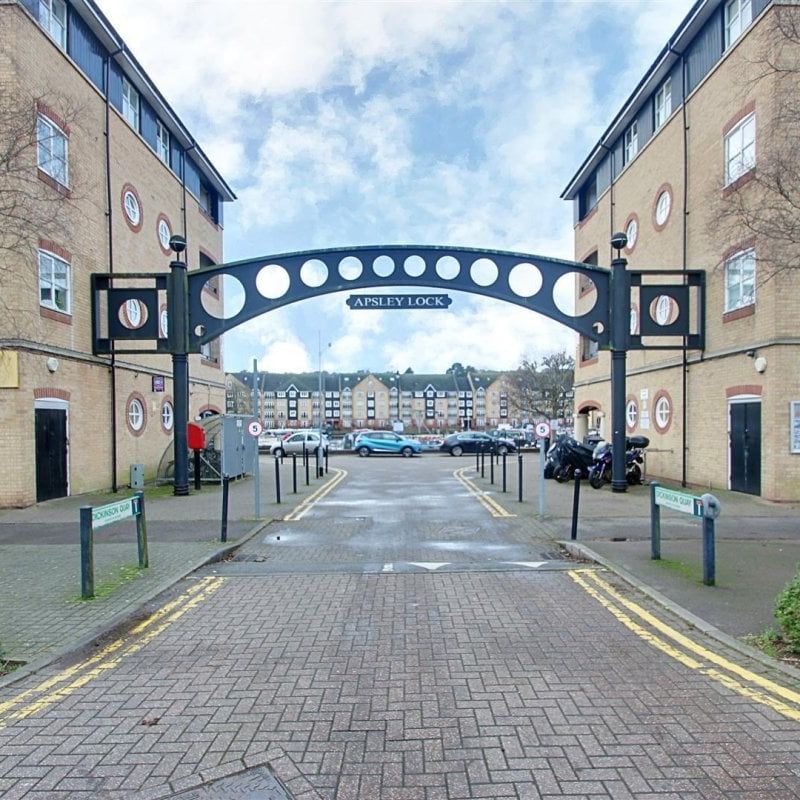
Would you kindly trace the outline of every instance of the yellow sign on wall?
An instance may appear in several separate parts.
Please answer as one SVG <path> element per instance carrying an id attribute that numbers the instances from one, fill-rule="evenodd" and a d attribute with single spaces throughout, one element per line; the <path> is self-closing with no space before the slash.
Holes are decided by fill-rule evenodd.
<path id="1" fill-rule="evenodd" d="M 19 388 L 19 355 L 17 351 L 0 350 L 0 388 Z"/>

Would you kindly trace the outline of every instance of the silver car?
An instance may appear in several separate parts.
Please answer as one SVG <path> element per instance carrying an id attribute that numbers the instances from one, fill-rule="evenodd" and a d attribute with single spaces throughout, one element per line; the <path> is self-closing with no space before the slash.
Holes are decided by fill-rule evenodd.
<path id="1" fill-rule="evenodd" d="M 304 450 L 311 454 L 315 455 L 320 443 L 320 435 L 318 431 L 312 431 L 300 431 L 292 434 L 273 445 L 270 449 L 271 455 L 278 457 L 293 453 L 302 454 Z M 329 443 L 328 438 L 322 435 L 322 451 L 324 455 L 327 452 Z"/>

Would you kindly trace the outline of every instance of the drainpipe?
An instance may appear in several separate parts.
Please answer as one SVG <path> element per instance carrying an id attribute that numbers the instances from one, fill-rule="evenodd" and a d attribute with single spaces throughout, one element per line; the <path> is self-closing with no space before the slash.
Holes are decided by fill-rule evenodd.
<path id="1" fill-rule="evenodd" d="M 113 203 L 111 183 L 110 109 L 110 66 L 112 58 L 122 52 L 124 48 L 119 48 L 109 54 L 105 61 L 105 142 L 107 210 L 108 260 L 108 272 L 113 275 L 114 267 L 113 236 Z M 117 475 L 118 448 L 117 443 L 117 384 L 115 348 L 115 344 L 112 339 L 110 359 L 111 383 L 111 484 L 112 492 L 118 492 Z"/>

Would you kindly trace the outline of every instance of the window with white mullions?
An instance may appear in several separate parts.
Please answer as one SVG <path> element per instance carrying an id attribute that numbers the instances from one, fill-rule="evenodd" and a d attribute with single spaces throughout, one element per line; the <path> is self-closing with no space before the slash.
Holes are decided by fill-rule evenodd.
<path id="1" fill-rule="evenodd" d="M 731 311 L 755 304 L 756 274 L 756 266 L 755 251 L 751 249 L 736 254 L 725 261 L 725 312 Z"/>
<path id="2" fill-rule="evenodd" d="M 161 161 L 169 167 L 169 132 L 160 120 L 156 120 L 156 152 Z"/>
<path id="3" fill-rule="evenodd" d="M 730 47 L 741 35 L 744 30 L 752 21 L 752 11 L 751 0 L 729 0 L 725 6 L 725 48 Z"/>
<path id="4" fill-rule="evenodd" d="M 137 398 L 130 398 L 127 411 L 129 425 L 134 432 L 138 432 L 143 429 L 145 420 L 145 414 L 142 402 Z"/>
<path id="5" fill-rule="evenodd" d="M 38 251 L 39 269 L 40 305 L 54 310 L 69 314 L 71 312 L 70 305 L 70 265 L 65 261 L 46 251 Z"/>
<path id="6" fill-rule="evenodd" d="M 624 154 L 623 163 L 626 164 L 630 162 L 638 152 L 638 124 L 635 120 L 625 133 L 624 140 Z"/>
<path id="7" fill-rule="evenodd" d="M 725 137 L 725 184 L 727 185 L 735 181 L 742 175 L 755 167 L 756 153 L 756 130 L 755 113 L 749 115 L 734 127 Z"/>
<path id="8" fill-rule="evenodd" d="M 40 169 L 63 186 L 68 186 L 68 140 L 66 134 L 48 118 L 39 115 L 37 119 L 37 162 Z"/>
<path id="9" fill-rule="evenodd" d="M 67 46 L 67 18 L 66 3 L 62 0 L 39 0 L 39 20 L 41 25 L 49 34 L 60 48 L 65 51 Z"/>
<path id="10" fill-rule="evenodd" d="M 125 77 L 122 78 L 122 112 L 124 117 L 137 132 L 139 131 L 140 107 L 139 93 Z"/>
<path id="11" fill-rule="evenodd" d="M 654 121 L 656 130 L 661 127 L 670 115 L 672 110 L 671 99 L 671 77 L 668 77 L 661 86 L 655 95 L 654 104 L 655 117 Z"/>

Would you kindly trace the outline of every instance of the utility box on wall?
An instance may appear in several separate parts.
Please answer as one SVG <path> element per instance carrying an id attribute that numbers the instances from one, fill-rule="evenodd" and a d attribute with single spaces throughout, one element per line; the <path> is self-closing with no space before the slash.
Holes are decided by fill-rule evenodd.
<path id="1" fill-rule="evenodd" d="M 130 464 L 130 489 L 144 489 L 144 464 Z"/>

